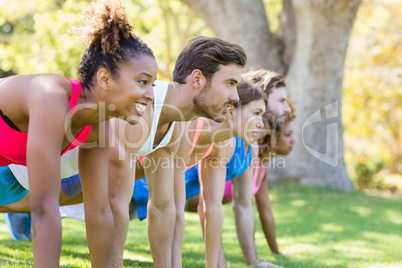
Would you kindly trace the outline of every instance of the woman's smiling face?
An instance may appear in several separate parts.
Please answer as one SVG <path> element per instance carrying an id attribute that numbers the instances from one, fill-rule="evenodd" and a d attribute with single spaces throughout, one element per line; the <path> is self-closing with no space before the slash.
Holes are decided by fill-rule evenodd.
<path id="1" fill-rule="evenodd" d="M 132 124 L 137 123 L 140 117 L 143 115 L 147 105 L 152 103 L 154 99 L 153 84 L 156 79 L 158 69 L 155 59 L 148 55 L 132 57 L 127 63 L 121 65 L 116 79 L 110 79 L 110 87 L 108 97 L 108 104 L 115 109 L 109 109 L 110 115 L 111 116 L 123 117 L 124 120 L 128 120 Z"/>
<path id="2" fill-rule="evenodd" d="M 253 143 L 257 139 L 261 136 L 261 130 L 263 129 L 264 125 L 262 118 L 266 108 L 266 105 L 263 99 L 257 99 L 245 105 L 242 105 L 235 109 L 233 119 L 233 129 L 236 135 L 243 139 L 243 140 L 249 144 Z"/>

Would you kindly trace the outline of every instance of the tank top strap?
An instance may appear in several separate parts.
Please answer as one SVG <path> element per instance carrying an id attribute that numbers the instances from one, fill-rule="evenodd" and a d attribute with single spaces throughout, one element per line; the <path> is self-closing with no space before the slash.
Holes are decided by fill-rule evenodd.
<path id="1" fill-rule="evenodd" d="M 252 186 L 253 194 L 254 195 L 258 192 L 261 186 L 262 182 L 263 179 L 265 174 L 265 170 L 262 164 L 260 166 L 260 159 L 258 158 L 257 157 L 255 171 L 253 177 L 253 182 Z M 262 169 L 261 172 L 261 178 L 258 185 L 257 184 L 258 175 L 260 167 Z"/>
<path id="2" fill-rule="evenodd" d="M 69 80 L 72 86 L 72 90 L 69 102 L 70 108 L 70 116 L 72 116 L 79 99 L 81 91 L 81 83 L 77 80 L 68 77 L 64 77 L 67 78 Z"/>
<path id="3" fill-rule="evenodd" d="M 190 157 L 196 145 L 201 133 L 203 126 L 204 122 L 204 118 L 200 117 L 201 118 L 197 118 L 195 133 L 194 134 L 192 143 L 192 147 L 190 151 L 189 155 Z M 211 154 L 212 151 L 214 146 L 214 143 L 211 143 L 207 150 L 201 158 L 195 163 L 186 167 L 186 170 L 190 169 L 195 166 L 202 160 Z"/>
<path id="4" fill-rule="evenodd" d="M 200 136 L 204 123 L 204 118 L 202 117 L 198 117 L 196 121 L 196 127 L 195 132 L 193 137 L 192 146 L 189 154 L 191 155 L 193 151 Z"/>

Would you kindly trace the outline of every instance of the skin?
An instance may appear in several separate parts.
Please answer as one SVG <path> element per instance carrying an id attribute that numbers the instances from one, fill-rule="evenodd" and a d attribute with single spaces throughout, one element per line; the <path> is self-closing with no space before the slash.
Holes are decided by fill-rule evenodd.
<path id="1" fill-rule="evenodd" d="M 144 174 L 147 179 L 150 195 L 148 207 L 148 239 L 155 267 L 181 266 L 181 247 L 173 249 L 173 233 L 181 238 L 185 228 L 178 223 L 185 221 L 181 217 L 177 220 L 178 226 L 175 231 L 176 218 L 176 201 L 172 193 L 177 186 L 175 182 L 176 174 L 181 172 L 184 166 L 175 169 L 172 164 L 174 159 L 178 152 L 179 146 L 178 140 L 182 129 L 176 125 L 171 141 L 167 146 L 145 156 L 144 161 L 150 163 L 144 170 Z M 165 101 L 158 124 L 154 146 L 159 144 L 169 129 L 171 122 L 176 121 L 188 121 L 193 120 L 202 115 L 207 115 L 212 119 L 220 121 L 225 112 L 225 105 L 238 101 L 236 86 L 241 80 L 240 74 L 241 68 L 236 65 L 221 66 L 208 83 L 201 71 L 197 69 L 193 70 L 187 78 L 185 84 L 174 83 L 169 85 Z M 112 152 L 109 162 L 115 166 L 110 169 L 109 195 L 112 209 L 115 220 L 115 238 L 113 246 L 116 266 L 121 266 L 124 247 L 129 221 L 127 207 L 131 199 L 134 181 L 132 179 L 135 166 L 129 156 L 138 151 L 140 146 L 130 146 L 127 141 L 122 141 L 119 135 L 115 135 L 120 140 L 116 140 L 114 148 L 123 148 L 122 152 Z M 134 126 L 128 125 L 124 127 L 126 140 L 138 133 L 138 125 Z M 122 154 L 128 156 L 125 161 L 119 161 L 116 157 Z M 162 160 L 171 164 L 167 167 L 158 165 Z M 178 263 L 173 263 L 171 259 L 177 260 Z M 173 253 L 177 257 L 172 259 Z"/>
<path id="2" fill-rule="evenodd" d="M 273 88 L 271 92 L 268 97 L 268 102 L 266 112 L 263 117 L 274 122 L 283 123 L 284 119 L 285 121 L 286 114 L 290 113 L 291 110 L 287 102 L 287 97 L 286 93 L 285 88 L 281 87 L 282 88 Z"/>
<path id="3" fill-rule="evenodd" d="M 114 119 L 110 121 L 113 131 L 111 148 L 109 158 L 109 200 L 114 219 L 113 266 L 122 267 L 122 255 L 128 227 L 127 205 L 132 196 L 133 180 L 135 164 L 132 154 L 137 152 L 149 135 L 149 127 L 152 120 L 152 109 L 147 109 L 137 125 L 131 125 L 124 121 Z M 236 86 L 240 80 L 240 67 L 233 65 L 221 66 L 220 70 L 213 76 L 210 82 L 211 87 L 206 87 L 206 79 L 199 70 L 194 70 L 189 76 L 185 85 L 173 84 L 169 86 L 163 110 L 159 122 L 155 140 L 155 146 L 159 143 L 166 133 L 171 122 L 175 121 L 196 119 L 199 108 L 195 107 L 197 103 L 193 101 L 199 93 L 206 94 L 208 98 L 213 98 L 212 109 L 205 107 L 202 113 L 219 118 L 226 112 L 224 108 L 215 109 L 219 106 L 238 101 Z M 164 204 L 165 200 L 171 198 L 167 195 L 169 187 L 176 187 L 167 179 L 160 179 L 156 173 L 151 172 L 148 177 L 156 176 L 156 179 L 149 179 L 151 201 L 149 207 L 156 207 L 158 212 Z M 161 149 L 147 156 L 146 159 L 156 162 L 160 159 L 172 158 L 178 147 L 173 144 L 175 140 L 179 140 L 180 127 L 173 131 L 172 144 L 168 145 L 169 149 Z M 3 208 L 4 210 L 15 209 L 20 212 L 29 197 Z M 152 166 L 134 175 L 142 177 L 149 171 L 153 171 L 156 167 Z M 163 228 L 154 227 L 148 228 L 154 230 L 166 230 L 166 219 L 154 222 L 163 222 Z M 177 172 L 177 170 L 158 169 L 164 177 L 170 171 Z M 144 133 L 143 137 L 139 137 L 138 132 Z M 61 197 L 61 202 L 66 203 L 65 199 Z M 152 195 L 159 190 L 160 194 Z M 158 241 L 161 245 L 159 237 L 155 236 Z M 160 265 L 166 264 L 163 259 Z M 169 211 L 174 215 L 176 211 Z M 68 203 L 74 203 L 71 199 Z M 179 259 L 181 264 L 181 252 Z M 203 102 L 199 100 L 198 105 Z M 166 258 L 172 259 L 170 255 Z M 170 107 L 179 107 L 174 109 Z M 165 257 L 159 254 L 158 256 Z"/>
<path id="4" fill-rule="evenodd" d="M 293 131 L 294 127 L 292 121 L 288 121 L 283 127 L 280 132 L 280 135 L 278 141 L 278 147 L 276 153 L 280 155 L 288 155 L 293 150 L 293 146 L 295 142 L 294 136 L 293 135 Z"/>
<path id="5" fill-rule="evenodd" d="M 270 263 L 258 260 L 256 250 L 254 238 L 255 228 L 254 214 L 252 198 L 252 178 L 254 173 L 254 169 L 251 165 L 245 172 L 238 177 L 232 180 L 233 207 L 236 225 L 236 229 L 240 245 L 242 249 L 245 260 L 248 265 L 253 265 L 259 267 L 279 267 Z M 275 253 L 279 253 L 276 242 L 275 233 L 275 228 L 274 220 L 268 197 L 268 188 L 266 179 L 264 179 L 259 192 L 262 193 L 256 195 L 257 206 L 267 241 L 271 249 Z M 274 122 L 283 121 L 286 114 L 290 112 L 290 108 L 286 101 L 287 99 L 284 88 L 274 88 L 268 97 L 267 112 L 264 113 L 263 117 Z M 201 214 L 203 207 L 202 196 L 189 199 L 188 206 L 189 211 L 195 211 L 196 204 L 199 204 L 198 211 L 199 211 L 201 220 L 206 217 Z M 220 247 L 220 253 L 216 252 L 214 256 L 218 256 L 218 267 L 225 267 L 225 260 L 222 247 Z M 206 173 L 206 176 L 216 179 L 218 174 L 215 175 Z M 253 151 L 253 158 L 258 156 L 257 150 Z M 229 201 L 223 198 L 223 203 L 228 203 Z"/>
<path id="6" fill-rule="evenodd" d="M 232 180 L 233 207 L 236 225 L 236 229 L 240 245 L 242 249 L 245 260 L 247 264 L 259 267 L 276 267 L 269 263 L 258 260 L 256 252 L 256 248 L 254 239 L 255 227 L 254 215 L 251 186 L 252 181 L 251 179 L 254 173 L 254 168 L 250 166 L 246 171 L 238 177 Z M 267 241 L 274 253 L 279 253 L 276 242 L 275 235 L 275 228 L 273 216 L 270 206 L 268 195 L 264 196 L 264 189 L 268 190 L 265 178 L 259 191 L 264 188 L 261 193 L 256 195 L 257 206 L 262 222 Z M 273 88 L 268 98 L 268 107 L 264 117 L 274 122 L 283 122 L 287 113 L 291 111 L 287 101 L 286 93 L 284 88 Z M 228 199 L 222 202 L 228 202 Z"/>
<path id="7" fill-rule="evenodd" d="M 187 124 L 185 133 L 189 136 L 183 137 L 180 144 L 180 148 L 177 154 L 180 159 L 186 159 L 190 156 L 187 166 L 197 163 L 206 152 L 213 138 L 216 143 L 213 147 L 212 151 L 208 158 L 203 160 L 208 165 L 213 162 L 212 166 L 222 166 L 217 163 L 223 159 L 230 159 L 234 152 L 236 143 L 234 138 L 230 139 L 236 135 L 242 137 L 248 145 L 247 141 L 252 142 L 256 137 L 255 133 L 263 127 L 262 115 L 265 110 L 265 105 L 264 100 L 260 99 L 234 110 L 230 120 L 220 124 L 204 119 L 204 125 L 193 151 L 190 153 L 194 131 L 196 128 L 196 122 L 191 122 Z M 215 180 L 208 180 L 205 185 L 209 186 L 206 191 L 208 208 L 208 222 L 201 221 L 204 228 L 204 223 L 208 223 L 208 231 L 204 233 L 206 241 L 206 254 L 207 266 L 213 266 L 216 260 L 215 251 L 220 242 L 220 235 L 218 241 L 216 239 L 217 230 L 222 227 L 220 223 L 223 216 L 219 212 L 222 206 L 221 202 L 223 195 L 222 183 L 218 184 L 216 178 L 225 178 L 226 168 L 212 169 L 206 170 L 218 173 L 222 173 L 223 176 L 213 176 Z M 181 172 L 175 175 L 175 190 L 174 194 L 176 202 L 176 207 L 177 219 L 182 217 L 184 227 L 184 218 L 185 192 L 184 175 L 185 167 Z M 179 237 L 175 231 L 174 244 L 174 249 L 181 253 L 182 241 L 184 235 Z M 173 262 L 175 263 L 175 258 L 181 259 L 181 255 L 174 256 Z M 201 219 L 205 218 L 202 212 Z M 221 163 L 223 167 L 227 163 Z M 181 193 L 176 189 L 182 189 Z M 219 131 L 219 136 L 215 134 Z"/>
<path id="8" fill-rule="evenodd" d="M 236 228 L 240 245 L 241 245 L 246 262 L 250 265 L 254 265 L 258 267 L 272 267 L 257 259 L 255 241 L 254 242 L 255 224 L 253 213 L 253 205 L 249 195 L 244 194 L 250 192 L 243 190 L 247 181 L 253 175 L 254 170 L 251 166 L 246 172 L 232 181 L 233 201 L 233 207 L 235 215 L 236 224 Z M 255 197 L 256 204 L 264 234 L 268 245 L 274 254 L 280 254 L 276 240 L 274 215 L 273 215 L 269 198 L 268 185 L 268 180 L 267 176 L 262 177 L 259 173 L 259 177 L 263 180 L 260 188 Z M 279 144 L 277 154 L 281 154 L 285 155 L 289 154 L 294 143 L 293 130 L 293 122 L 288 122 L 281 130 L 279 140 Z M 247 213 L 244 213 L 247 209 L 251 210 Z M 224 200 L 224 202 L 229 202 L 228 200 Z M 253 226 L 253 228 L 249 228 L 249 226 Z"/>
<path id="9" fill-rule="evenodd" d="M 58 267 L 61 248 L 61 224 L 58 209 L 60 190 L 60 154 L 71 142 L 71 138 L 65 135 L 64 127 L 65 117 L 69 118 L 69 100 L 71 93 L 71 83 L 66 79 L 57 75 L 49 74 L 45 75 L 30 75 L 11 77 L 0 83 L 0 108 L 21 131 L 29 133 L 27 148 L 27 163 L 30 182 L 30 204 L 32 219 L 34 265 L 40 267 Z M 98 138 L 107 132 L 108 123 L 99 123 L 111 117 L 119 116 L 125 119 L 141 116 L 132 107 L 135 102 L 150 103 L 153 99 L 152 87 L 142 85 L 137 76 L 141 64 L 156 67 L 155 60 L 149 56 L 143 56 L 132 59 L 121 67 L 119 79 L 114 79 L 105 68 L 99 68 L 93 79 L 94 83 L 90 90 L 82 91 L 80 97 L 69 126 L 71 133 L 75 138 L 84 126 L 92 125 L 91 132 L 86 143 L 98 142 Z M 113 220 L 108 200 L 107 183 L 107 166 L 98 164 L 107 161 L 110 147 L 105 142 L 104 146 L 95 147 L 90 149 L 80 149 L 80 161 L 79 165 L 84 195 L 88 244 L 92 266 L 108 266 L 111 262 L 111 247 L 113 239 Z M 115 111 L 108 110 L 102 111 L 98 103 L 104 103 L 116 107 Z M 157 69 L 145 70 L 150 75 L 155 76 Z M 107 141 L 106 135 L 101 138 Z"/>
<path id="10" fill-rule="evenodd" d="M 224 146 L 221 150 L 216 145 L 210 156 L 199 164 L 200 183 L 201 187 L 199 207 L 200 218 L 203 228 L 206 247 L 206 267 L 218 267 L 219 250 L 221 246 L 221 236 L 223 221 L 223 213 L 222 200 L 225 186 L 226 166 L 223 162 L 219 166 L 212 162 L 217 160 L 224 161 L 224 159 L 231 159 L 234 152 L 235 144 L 233 139 L 225 143 L 233 142 L 233 146 Z M 253 101 L 246 105 L 241 107 L 241 111 L 235 109 L 234 118 L 240 118 L 240 120 L 234 120 L 233 130 L 235 135 L 240 136 L 245 142 L 245 148 L 247 148 L 255 138 L 251 131 L 255 131 L 263 127 L 262 116 L 265 110 L 265 104 L 262 99 Z M 219 145 L 223 145 L 221 142 Z"/>

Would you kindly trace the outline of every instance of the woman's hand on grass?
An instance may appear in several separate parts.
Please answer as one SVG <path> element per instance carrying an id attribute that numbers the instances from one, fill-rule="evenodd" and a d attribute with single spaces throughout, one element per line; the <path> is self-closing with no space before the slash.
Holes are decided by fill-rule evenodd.
<path id="1" fill-rule="evenodd" d="M 282 267 L 271 263 L 257 260 L 253 261 L 255 262 L 250 263 L 250 267 L 251 266 L 262 268 L 282 268 Z"/>

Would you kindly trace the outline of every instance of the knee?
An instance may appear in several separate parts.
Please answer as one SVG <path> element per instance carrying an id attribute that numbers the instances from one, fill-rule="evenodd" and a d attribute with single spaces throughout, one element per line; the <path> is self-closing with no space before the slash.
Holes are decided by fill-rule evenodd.
<path id="1" fill-rule="evenodd" d="M 184 227 L 185 223 L 184 210 L 178 210 L 176 207 L 176 224 L 183 225 Z"/>
<path id="2" fill-rule="evenodd" d="M 151 200 L 148 205 L 148 211 L 149 217 L 155 216 L 159 216 L 163 215 L 163 217 L 175 217 L 176 211 L 176 210 L 173 198 L 172 200 L 156 200 L 156 202 L 155 202 Z"/>

